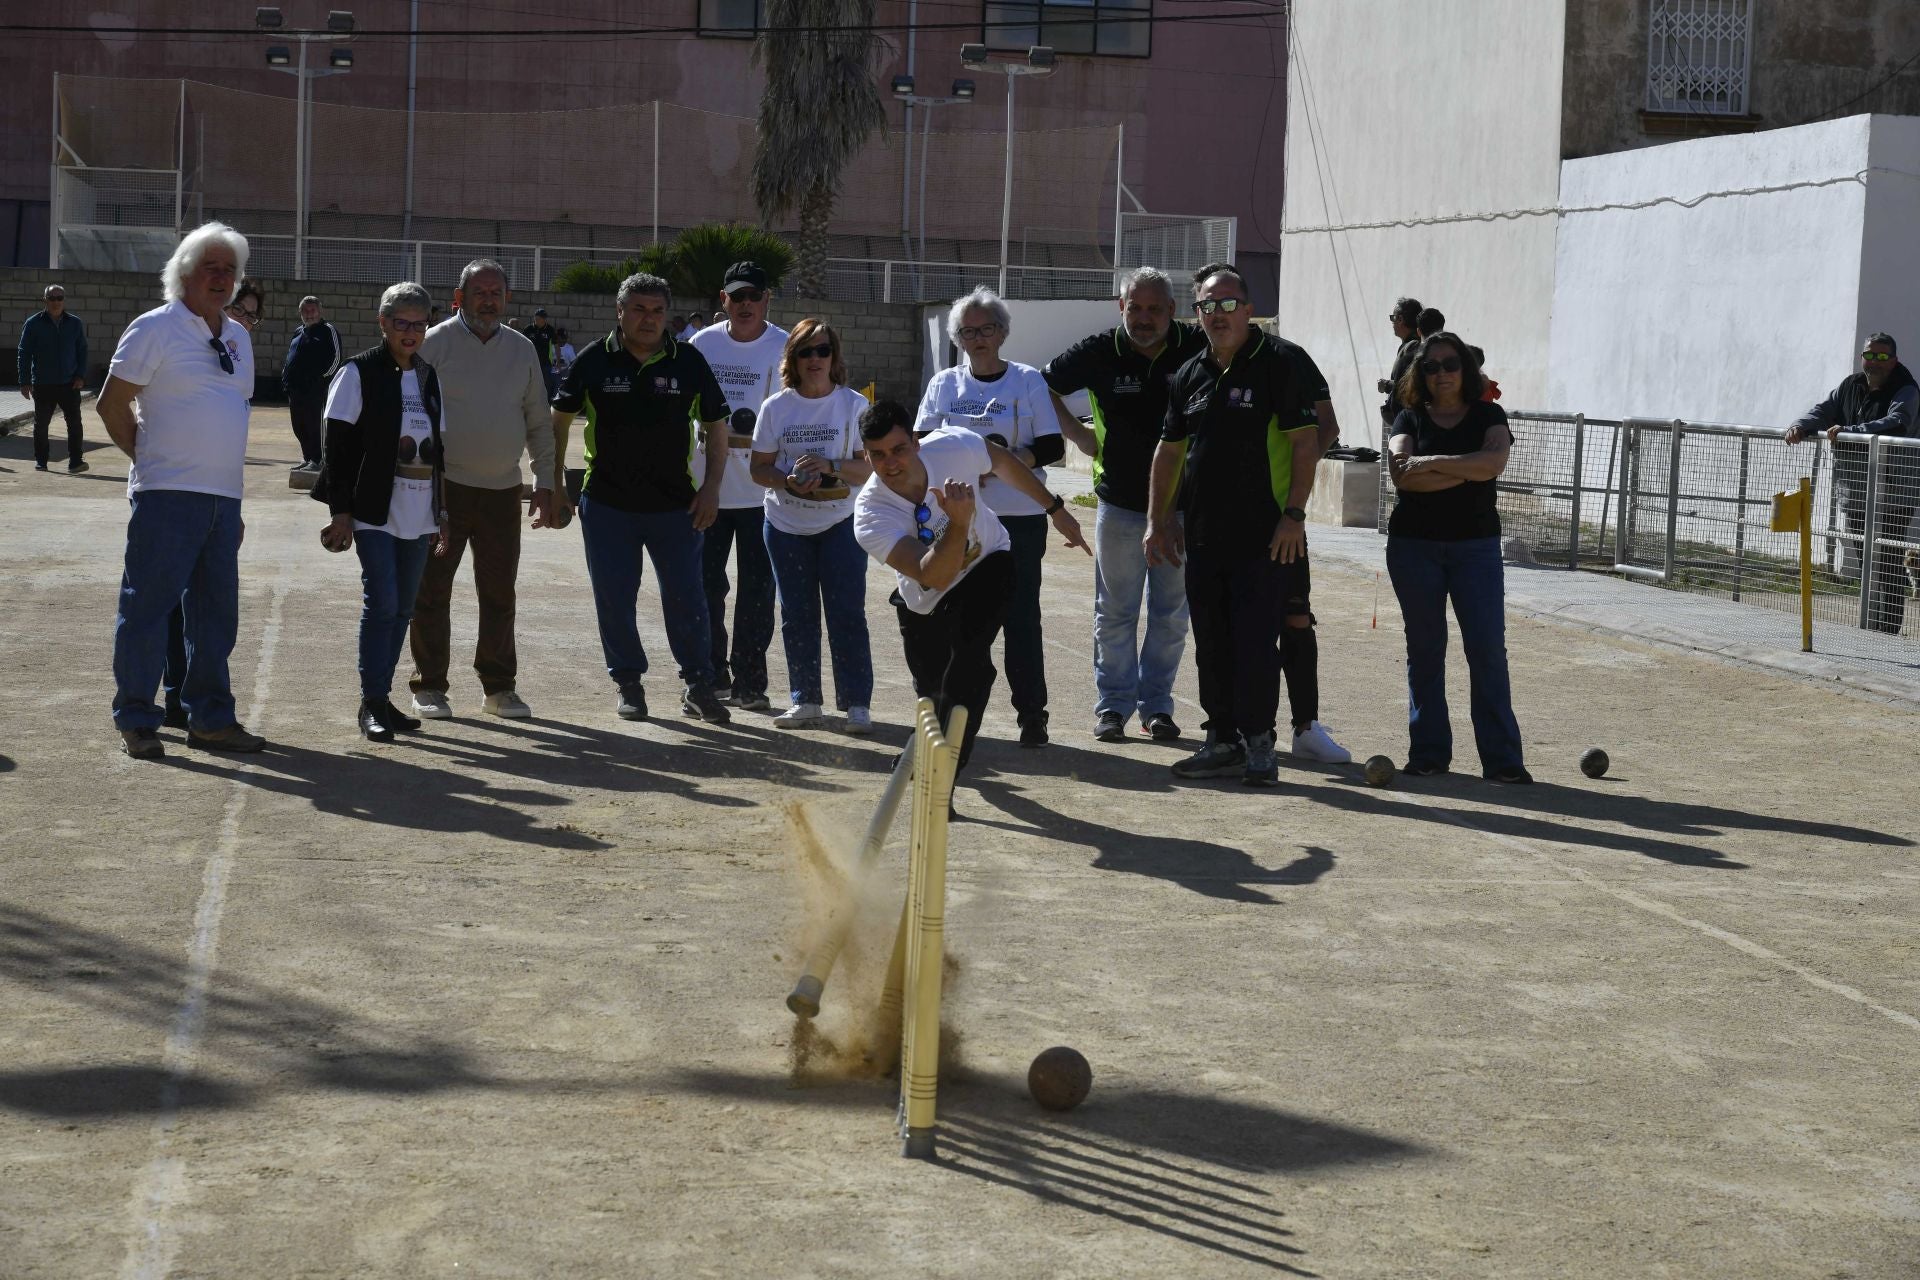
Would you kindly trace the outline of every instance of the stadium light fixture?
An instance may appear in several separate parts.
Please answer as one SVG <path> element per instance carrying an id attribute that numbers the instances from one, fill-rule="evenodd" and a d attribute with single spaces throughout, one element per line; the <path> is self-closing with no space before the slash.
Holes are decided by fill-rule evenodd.
<path id="1" fill-rule="evenodd" d="M 910 75 L 899 75 L 892 78 L 891 85 L 891 90 L 894 97 L 904 99 L 913 95 L 916 80 Z"/>
<path id="2" fill-rule="evenodd" d="M 330 66 L 338 70 L 351 70 L 353 63 L 353 55 L 352 50 L 345 48 L 333 48 L 330 53 L 329 60 Z"/>
<path id="3" fill-rule="evenodd" d="M 326 28 L 329 32 L 338 35 L 351 35 L 355 29 L 354 17 L 351 11 L 339 10 L 333 10 L 328 13 Z"/>
<path id="4" fill-rule="evenodd" d="M 277 45 L 266 48 L 266 60 L 269 66 L 278 67 L 288 66 L 292 60 L 290 47 L 282 45 Z"/>
<path id="5" fill-rule="evenodd" d="M 987 47 L 982 43 L 968 43 L 961 46 L 960 54 L 962 63 L 970 67 L 979 67 L 985 65 L 988 60 Z"/>
<path id="6" fill-rule="evenodd" d="M 1055 52 L 1053 48 L 1048 46 L 1031 46 L 1027 53 L 1027 60 L 1029 67 L 1044 70 L 1052 70 L 1055 65 Z"/>
<path id="7" fill-rule="evenodd" d="M 260 6 L 256 8 L 255 17 L 256 26 L 261 29 L 278 29 L 284 24 L 280 8 L 273 6 Z"/>
<path id="8" fill-rule="evenodd" d="M 970 79 L 956 79 L 952 82 L 951 95 L 955 99 L 970 100 L 975 96 L 975 82 Z"/>

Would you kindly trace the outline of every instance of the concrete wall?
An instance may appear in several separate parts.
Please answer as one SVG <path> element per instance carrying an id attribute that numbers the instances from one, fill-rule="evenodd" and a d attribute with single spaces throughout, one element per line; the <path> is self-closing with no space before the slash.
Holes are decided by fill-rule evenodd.
<path id="1" fill-rule="evenodd" d="M 1796 190 L 1707 198 L 1690 210 L 1666 203 L 1646 209 L 1567 214 L 1561 224 L 1552 340 L 1552 376 L 1544 407 L 1611 417 L 1633 415 L 1768 424 L 1790 421 L 1854 368 L 1859 337 L 1881 327 L 1920 344 L 1920 248 L 1911 231 L 1920 219 L 1920 166 L 1920 119 L 1861 116 L 1788 130 L 1688 141 L 1566 163 L 1562 190 L 1569 207 L 1670 198 L 1686 201 L 1714 191 L 1805 183 L 1825 184 Z M 1854 179 L 1872 165 L 1903 171 Z"/>
<path id="2" fill-rule="evenodd" d="M 146 274 L 65 272 L 15 268 L 0 271 L 0 323 L 14 345 L 25 317 L 40 309 L 43 287 L 57 281 L 65 287 L 71 311 L 88 324 L 92 384 L 101 380 L 119 333 L 132 318 L 160 304 L 158 279 Z M 776 300 L 771 320 L 788 326 L 807 315 L 821 316 L 840 331 L 853 385 L 877 382 L 880 393 L 916 402 L 923 386 L 921 343 L 916 323 L 917 306 L 818 302 L 808 306 Z M 362 350 L 379 341 L 375 317 L 380 290 L 376 287 L 265 279 L 258 282 L 268 296 L 264 320 L 253 336 L 260 373 L 276 375 L 297 319 L 297 302 L 309 293 L 321 298 L 350 352 Z M 569 330 L 577 347 L 605 335 L 614 324 L 612 300 L 573 295 L 529 292 L 514 295 L 508 312 L 524 324 L 536 306 L 546 306 L 555 325 Z M 451 289 L 429 286 L 443 313 L 450 303 Z M 13 380 L 12 360 L 7 360 L 0 377 Z"/>
<path id="3" fill-rule="evenodd" d="M 1509 404 L 1538 404 L 1545 397 L 1555 235 L 1553 214 L 1439 223 L 1446 217 L 1554 207 L 1558 199 L 1563 7 L 1534 0 L 1456 0 L 1441 18 L 1411 20 L 1399 0 L 1296 0 L 1287 121 L 1287 198 L 1278 318 L 1281 333 L 1304 346 L 1330 378 L 1346 443 L 1377 442 L 1380 430 L 1374 381 L 1387 373 L 1396 346 L 1386 318 L 1396 297 L 1409 294 L 1446 312 L 1453 328 L 1488 352 L 1489 372 L 1501 382 Z M 1371 229 L 1355 225 L 1403 220 L 1418 225 Z"/>

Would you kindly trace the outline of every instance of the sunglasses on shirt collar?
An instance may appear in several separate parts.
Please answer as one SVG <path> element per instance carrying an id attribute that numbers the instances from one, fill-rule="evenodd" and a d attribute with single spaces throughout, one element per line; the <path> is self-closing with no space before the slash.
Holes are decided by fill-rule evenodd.
<path id="1" fill-rule="evenodd" d="M 224 373 L 232 376 L 235 372 L 235 367 L 231 356 L 225 344 L 216 337 L 209 339 L 209 345 L 215 350 L 221 367 Z"/>

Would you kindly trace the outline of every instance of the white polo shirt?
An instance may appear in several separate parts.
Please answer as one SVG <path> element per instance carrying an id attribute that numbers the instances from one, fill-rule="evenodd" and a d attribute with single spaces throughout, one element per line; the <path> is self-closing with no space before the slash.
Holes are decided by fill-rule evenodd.
<path id="1" fill-rule="evenodd" d="M 216 337 L 205 321 L 177 300 L 138 316 L 121 335 L 109 367 L 109 375 L 141 388 L 133 401 L 137 427 L 134 460 L 128 472 L 128 494 L 151 490 L 198 492 L 239 499 L 243 496 L 249 405 L 256 376 L 249 334 L 243 326 L 223 315 L 219 339 L 233 367 L 226 373 L 212 344 Z"/>
<path id="2" fill-rule="evenodd" d="M 992 465 L 983 437 L 963 428 L 938 430 L 920 440 L 919 458 L 927 470 L 928 491 L 925 503 L 932 515 L 926 526 L 936 539 L 949 522 L 935 490 L 950 479 L 978 485 L 978 480 Z M 876 472 L 855 498 L 854 529 L 857 542 L 875 560 L 883 563 L 901 539 L 917 539 L 920 525 L 915 518 L 915 505 L 893 491 Z M 922 616 L 931 612 L 943 596 L 966 577 L 983 557 L 1010 548 L 1010 536 L 992 509 L 982 501 L 976 500 L 963 567 L 952 583 L 941 589 L 930 589 L 897 572 L 899 594 L 909 610 Z"/>
<path id="3" fill-rule="evenodd" d="M 687 342 L 706 359 L 730 408 L 728 460 L 719 491 L 719 506 L 724 509 L 761 507 L 767 491 L 751 479 L 750 455 L 758 414 L 767 399 L 782 389 L 781 365 L 789 332 L 770 323 L 760 337 L 747 344 L 732 339 L 725 324 L 715 324 L 699 330 Z M 705 481 L 705 451 L 696 451 L 692 473 L 696 487 Z"/>

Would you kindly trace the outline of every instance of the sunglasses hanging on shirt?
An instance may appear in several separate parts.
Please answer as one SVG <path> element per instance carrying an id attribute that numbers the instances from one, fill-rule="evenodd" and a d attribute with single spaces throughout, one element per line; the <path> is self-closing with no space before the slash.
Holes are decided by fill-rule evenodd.
<path id="1" fill-rule="evenodd" d="M 913 514 L 916 524 L 916 535 L 921 545 L 929 545 L 934 542 L 936 536 L 933 530 L 927 527 L 932 517 L 932 509 L 924 502 L 915 506 Z"/>
<path id="2" fill-rule="evenodd" d="M 217 338 L 209 338 L 209 344 L 216 353 L 221 367 L 224 373 L 232 376 L 235 372 L 235 367 L 230 354 L 224 343 Z"/>

